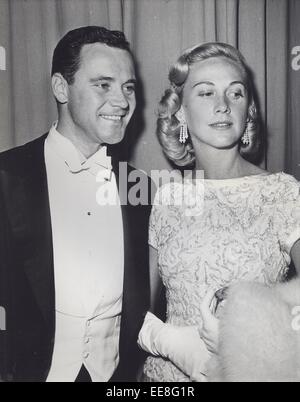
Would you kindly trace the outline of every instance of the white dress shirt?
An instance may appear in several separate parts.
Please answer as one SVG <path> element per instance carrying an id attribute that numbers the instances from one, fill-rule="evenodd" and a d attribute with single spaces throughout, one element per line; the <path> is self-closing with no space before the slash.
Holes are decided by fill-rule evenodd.
<path id="1" fill-rule="evenodd" d="M 53 238 L 56 308 L 56 328 L 54 349 L 51 368 L 46 381 L 75 381 L 83 363 L 94 381 L 106 381 L 110 379 L 119 362 L 119 339 L 123 289 L 124 263 L 123 228 L 120 204 L 115 176 L 111 170 L 110 158 L 106 156 L 106 147 L 102 147 L 97 153 L 87 160 L 83 156 L 68 139 L 58 133 L 54 123 L 45 142 L 45 155 Z M 116 205 L 100 205 L 96 195 L 100 186 L 106 186 L 109 192 L 115 194 Z"/>

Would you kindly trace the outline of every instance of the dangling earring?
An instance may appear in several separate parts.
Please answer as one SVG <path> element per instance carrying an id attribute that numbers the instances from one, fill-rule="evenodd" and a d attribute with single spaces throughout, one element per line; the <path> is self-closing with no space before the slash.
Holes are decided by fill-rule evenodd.
<path id="1" fill-rule="evenodd" d="M 176 113 L 175 115 L 179 122 L 180 126 L 180 131 L 179 142 L 183 144 L 185 143 L 188 137 L 188 134 L 187 125 L 183 109 L 182 110 L 182 106 Z"/>
<path id="2" fill-rule="evenodd" d="M 246 128 L 244 133 L 242 137 L 241 138 L 241 142 L 245 145 L 249 145 L 250 143 L 250 139 L 248 127 L 249 122 L 247 120 Z"/>

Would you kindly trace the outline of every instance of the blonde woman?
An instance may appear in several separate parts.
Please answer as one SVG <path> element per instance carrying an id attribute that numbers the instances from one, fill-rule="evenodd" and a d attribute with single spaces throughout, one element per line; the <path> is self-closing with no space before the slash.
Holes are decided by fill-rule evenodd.
<path id="1" fill-rule="evenodd" d="M 240 281 L 251 281 L 270 286 L 284 279 L 292 258 L 296 267 L 300 272 L 300 207 L 299 184 L 293 177 L 282 172 L 272 174 L 251 163 L 260 147 L 257 110 L 254 99 L 251 75 L 243 57 L 238 50 L 229 45 L 220 43 L 208 43 L 188 49 L 171 68 L 169 76 L 170 85 L 161 100 L 157 128 L 158 138 L 167 157 L 180 167 L 191 166 L 194 173 L 204 170 L 204 198 L 201 214 L 185 214 L 183 208 L 175 205 L 154 205 L 150 222 L 150 249 L 152 310 L 147 315 L 139 337 L 139 345 L 151 354 L 144 366 L 144 381 L 205 381 L 206 365 L 211 355 L 218 353 L 218 320 L 213 313 L 214 291 Z M 162 286 L 166 287 L 167 319 L 165 324 L 153 315 L 156 300 Z M 164 192 L 178 192 L 178 186 L 165 185 L 158 191 L 156 204 L 164 198 Z"/>

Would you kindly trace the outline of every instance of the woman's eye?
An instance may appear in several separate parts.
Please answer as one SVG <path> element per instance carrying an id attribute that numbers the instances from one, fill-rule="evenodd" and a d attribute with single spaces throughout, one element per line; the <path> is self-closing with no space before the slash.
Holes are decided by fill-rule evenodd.
<path id="1" fill-rule="evenodd" d="M 245 96 L 239 91 L 233 91 L 235 92 L 231 92 L 229 95 L 232 99 L 237 100 Z"/>
<path id="2" fill-rule="evenodd" d="M 213 92 L 211 91 L 207 91 L 205 92 L 201 92 L 200 91 L 199 96 L 204 97 L 209 97 L 213 95 Z"/>

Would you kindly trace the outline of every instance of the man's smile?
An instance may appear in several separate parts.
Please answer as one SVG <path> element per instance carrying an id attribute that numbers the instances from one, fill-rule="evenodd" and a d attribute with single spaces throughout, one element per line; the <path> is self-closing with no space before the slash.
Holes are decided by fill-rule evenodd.
<path id="1" fill-rule="evenodd" d="M 99 116 L 102 118 L 106 120 L 115 121 L 121 121 L 121 119 L 125 116 L 116 115 L 112 115 L 100 114 Z"/>

